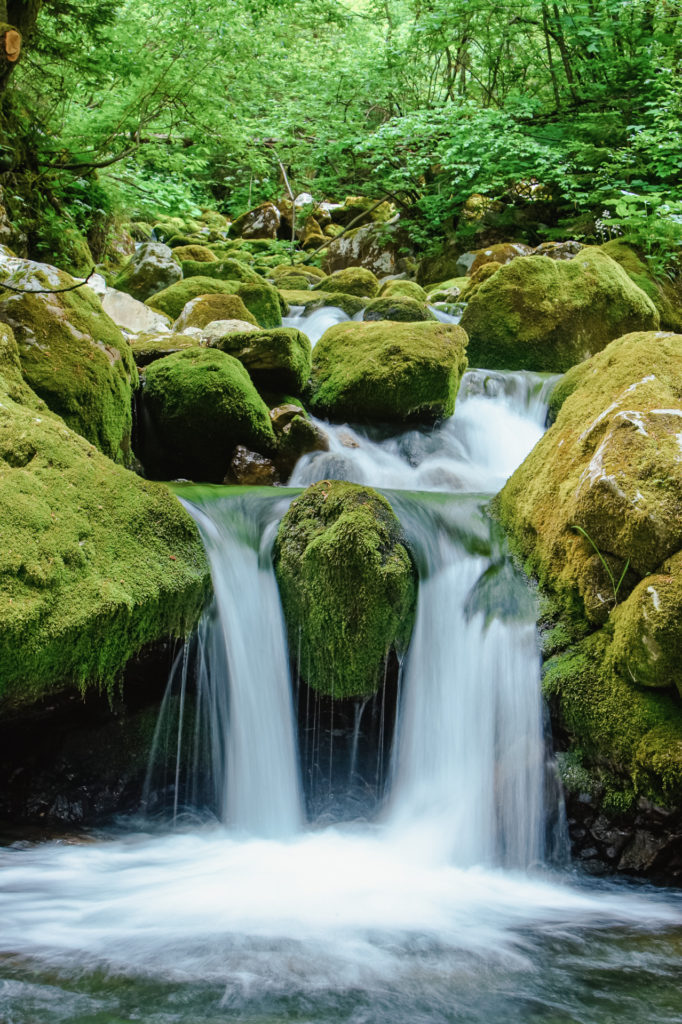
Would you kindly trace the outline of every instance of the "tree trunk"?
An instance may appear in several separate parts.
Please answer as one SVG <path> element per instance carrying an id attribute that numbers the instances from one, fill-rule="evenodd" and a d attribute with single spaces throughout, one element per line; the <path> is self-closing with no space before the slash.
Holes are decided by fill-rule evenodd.
<path id="1" fill-rule="evenodd" d="M 29 43 L 34 31 L 37 19 L 44 0 L 0 0 L 0 96 L 4 91 L 19 59 L 22 47 Z"/>

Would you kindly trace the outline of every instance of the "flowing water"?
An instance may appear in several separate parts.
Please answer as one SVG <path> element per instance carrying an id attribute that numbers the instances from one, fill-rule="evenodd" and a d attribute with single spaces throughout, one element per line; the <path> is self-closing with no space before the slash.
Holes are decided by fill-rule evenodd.
<path id="1" fill-rule="evenodd" d="M 433 430 L 411 430 L 390 437 L 348 426 L 330 428 L 331 451 L 308 456 L 295 471 L 293 485 L 336 476 L 382 487 L 400 518 L 418 563 L 421 586 L 412 644 L 397 676 L 395 737 L 382 701 L 356 704 L 346 732 L 332 722 L 324 743 L 320 721 L 307 736 L 311 715 L 301 683 L 289 678 L 286 640 L 270 558 L 275 527 L 295 491 L 229 493 L 217 488 L 188 490 L 184 499 L 202 530 L 214 577 L 215 601 L 174 672 L 154 744 L 177 752 L 167 784 L 171 797 L 163 823 L 150 816 L 74 843 L 16 844 L 0 852 L 0 1020 L 5 1024 L 122 1024 L 197 1024 L 204 1021 L 394 1024 L 537 1022 L 541 1024 L 671 1024 L 682 1019 L 679 960 L 682 949 L 682 901 L 678 893 L 584 879 L 562 864 L 562 824 L 544 741 L 532 594 L 517 576 L 485 510 L 486 502 L 541 435 L 549 382 L 532 375 L 471 373 L 465 377 L 455 417 Z M 311 803 L 311 764 L 329 793 L 324 815 Z M 145 798 L 148 811 L 158 789 L 152 764 Z"/>

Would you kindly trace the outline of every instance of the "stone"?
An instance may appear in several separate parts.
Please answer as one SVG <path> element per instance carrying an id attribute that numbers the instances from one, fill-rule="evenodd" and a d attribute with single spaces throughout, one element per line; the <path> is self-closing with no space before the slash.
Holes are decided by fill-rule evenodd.
<path id="1" fill-rule="evenodd" d="M 182 276 L 182 270 L 174 258 L 171 249 L 159 242 L 149 242 L 141 244 L 115 279 L 114 286 L 116 290 L 129 293 L 133 298 L 144 301 L 180 280 Z"/>
<path id="2" fill-rule="evenodd" d="M 249 449 L 242 445 L 238 445 L 235 449 L 230 465 L 230 473 L 224 482 L 228 483 L 233 480 L 240 485 L 259 486 L 273 486 L 280 481 L 277 469 L 272 460 Z"/>
<path id="3" fill-rule="evenodd" d="M 320 291 L 330 294 L 338 292 L 345 294 L 373 298 L 378 294 L 380 285 L 378 280 L 372 272 L 362 267 L 350 267 L 334 272 L 314 285 L 313 290 Z"/>
<path id="4" fill-rule="evenodd" d="M 304 333 L 294 328 L 280 328 L 275 330 L 240 333 L 232 332 L 211 339 L 208 345 L 228 353 L 238 359 L 245 366 L 254 382 L 259 389 L 277 393 L 301 393 L 307 383 L 311 369 L 311 343 Z"/>
<path id="5" fill-rule="evenodd" d="M 119 328 L 133 334 L 146 333 L 162 333 L 170 330 L 171 324 L 170 318 L 153 310 L 148 306 L 133 297 L 128 293 L 111 288 L 107 288 L 102 299 L 102 307 L 107 314 Z"/>
<path id="6" fill-rule="evenodd" d="M 276 239 L 281 221 L 281 215 L 279 209 L 272 202 L 266 202 L 252 210 L 245 213 L 232 222 L 229 233 L 233 237 L 241 237 L 247 239 Z"/>
<path id="7" fill-rule="evenodd" d="M 363 321 L 370 321 L 419 322 L 432 321 L 436 319 L 429 310 L 426 304 L 415 299 L 403 297 L 384 297 L 371 300 L 367 305 L 363 313 Z"/>
<path id="8" fill-rule="evenodd" d="M 187 302 L 172 328 L 178 333 L 190 327 L 195 327 L 201 329 L 203 338 L 205 329 L 212 323 L 218 321 L 236 321 L 245 322 L 251 326 L 258 328 L 257 320 L 248 310 L 240 297 L 235 294 L 216 293 L 198 296 Z"/>

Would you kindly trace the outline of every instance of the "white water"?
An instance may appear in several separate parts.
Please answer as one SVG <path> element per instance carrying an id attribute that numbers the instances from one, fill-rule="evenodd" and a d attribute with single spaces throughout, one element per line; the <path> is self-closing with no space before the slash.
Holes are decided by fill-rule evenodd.
<path id="1" fill-rule="evenodd" d="M 352 319 L 344 311 L 336 307 L 323 307 L 308 314 L 303 313 L 303 307 L 291 307 L 290 315 L 282 319 L 283 326 L 296 328 L 306 334 L 313 348 L 328 328 L 339 323 L 346 322 Z"/>
<path id="2" fill-rule="evenodd" d="M 204 644 L 207 659 L 228 658 L 229 699 L 212 678 L 197 717 L 219 722 L 211 745 L 224 750 L 215 792 L 220 816 L 231 825 L 63 845 L 58 843 L 0 851 L 0 955 L 0 1020 L 20 1024 L 143 1019 L 148 1024 L 193 1024 L 200 1020 L 296 1021 L 300 1024 L 403 1024 L 596 1022 L 626 1019 L 633 1024 L 670 1024 L 679 1018 L 675 979 L 666 966 L 682 936 L 682 906 L 673 896 L 573 886 L 570 880 L 531 869 L 542 856 L 542 749 L 537 656 L 525 593 L 507 585 L 507 564 L 494 547 L 484 556 L 487 526 L 467 491 L 493 490 L 542 433 L 542 403 L 530 375 L 468 375 L 454 420 L 433 433 L 414 431 L 381 443 L 353 430 L 359 448 L 344 449 L 348 474 L 373 473 L 368 482 L 414 490 L 436 466 L 431 490 L 455 479 L 463 500 L 448 512 L 440 498 L 392 497 L 416 550 L 422 576 L 417 623 L 407 662 L 390 797 L 379 821 L 319 829 L 302 826 L 281 614 L 269 563 L 268 518 L 247 504 L 231 515 L 194 508 L 212 561 L 220 621 Z"/>

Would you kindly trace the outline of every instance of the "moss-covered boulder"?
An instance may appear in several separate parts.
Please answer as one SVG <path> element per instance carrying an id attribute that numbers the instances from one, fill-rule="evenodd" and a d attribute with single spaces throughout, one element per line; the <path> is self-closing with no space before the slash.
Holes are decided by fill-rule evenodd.
<path id="1" fill-rule="evenodd" d="M 380 288 L 379 280 L 371 271 L 361 267 L 348 267 L 334 272 L 314 285 L 314 289 L 328 293 L 340 292 L 345 294 L 373 298 L 377 296 Z"/>
<path id="2" fill-rule="evenodd" d="M 323 271 L 318 268 L 299 264 L 294 265 L 286 264 L 271 268 L 268 275 L 275 283 L 278 287 L 287 288 L 291 290 L 301 288 L 299 284 L 287 283 L 287 279 L 291 279 L 298 280 L 304 278 L 305 284 L 301 287 L 306 288 L 316 283 L 327 276 Z"/>
<path id="3" fill-rule="evenodd" d="M 24 290 L 20 293 L 0 289 L 0 320 L 12 327 L 17 341 L 23 374 L 28 384 L 71 428 L 81 434 L 112 459 L 125 462 L 128 458 L 132 423 L 131 403 L 133 390 L 137 385 L 137 374 L 130 346 L 119 329 L 103 310 L 100 302 L 88 286 L 58 293 L 40 290 L 69 288 L 78 283 L 68 275 L 48 265 L 7 257 L 0 260 L 0 267 L 5 283 Z"/>
<path id="4" fill-rule="evenodd" d="M 189 301 L 183 309 L 174 326 L 175 332 L 181 332 L 190 327 L 204 328 L 210 323 L 217 320 L 228 320 L 233 319 L 243 321 L 258 326 L 257 320 L 248 310 L 239 296 L 235 294 L 209 294 L 199 296 Z"/>
<path id="5" fill-rule="evenodd" d="M 267 329 L 279 327 L 282 323 L 282 308 L 278 291 L 274 287 L 261 279 L 258 283 L 246 281 L 240 284 L 238 293 L 247 308 L 253 315 L 260 326 Z"/>
<path id="6" fill-rule="evenodd" d="M 256 284 L 263 284 L 263 278 L 244 261 L 233 258 L 216 257 L 215 262 L 209 263 L 192 260 L 182 262 L 183 278 L 189 278 L 199 276 L 228 281 L 246 282 Z"/>
<path id="7" fill-rule="evenodd" d="M 457 270 L 460 275 L 472 276 L 485 265 L 489 263 L 495 263 L 500 265 L 505 265 L 521 257 L 529 256 L 533 251 L 531 247 L 522 243 L 497 243 L 481 249 L 465 253 L 459 257 L 457 264 Z"/>
<path id="8" fill-rule="evenodd" d="M 146 304 L 170 317 L 173 321 L 177 320 L 187 303 L 200 296 L 211 294 L 222 294 L 233 295 L 237 293 L 240 284 L 235 281 L 226 282 L 203 276 L 195 276 L 191 278 L 180 280 L 149 298 Z"/>
<path id="9" fill-rule="evenodd" d="M 543 584 L 551 587 L 567 606 L 579 606 L 593 623 L 603 622 L 615 603 L 611 580 L 590 541 L 573 528 L 580 527 L 591 537 L 617 580 L 628 562 L 633 581 L 650 574 L 682 547 L 682 465 L 679 442 L 682 425 L 682 335 L 653 332 L 632 334 L 616 340 L 585 364 L 571 371 L 579 383 L 563 402 L 555 422 L 499 495 L 499 514 L 518 544 L 528 568 Z"/>
<path id="10" fill-rule="evenodd" d="M 372 695 L 382 683 L 388 653 L 405 651 L 413 626 L 416 598 L 416 573 L 398 521 L 387 500 L 371 489 L 348 483 L 324 481 L 309 488 L 292 502 L 280 525 L 275 546 L 275 567 L 288 631 L 291 653 L 306 684 L 336 699 Z"/>
<path id="11" fill-rule="evenodd" d="M 138 367 L 144 367 L 155 361 L 173 353 L 197 346 L 197 340 L 192 336 L 175 332 L 167 332 L 162 334 L 152 333 L 144 333 L 137 336 L 130 342 L 135 362 Z"/>
<path id="12" fill-rule="evenodd" d="M 300 306 L 306 314 L 311 313 L 318 309 L 325 307 L 339 308 L 350 317 L 354 316 L 366 307 L 368 299 L 337 292 L 333 293 L 316 291 L 301 291 L 282 288 L 280 294 L 288 306 Z"/>
<path id="13" fill-rule="evenodd" d="M 232 331 L 210 338 L 209 345 L 235 357 L 245 366 L 254 382 L 259 389 L 271 392 L 290 392 L 294 394 L 302 392 L 309 378 L 311 369 L 311 343 L 305 334 L 293 328 L 280 328 L 268 331 L 236 332 Z"/>
<path id="14" fill-rule="evenodd" d="M 661 328 L 682 333 L 682 277 L 679 275 L 672 279 L 662 275 L 655 277 L 644 256 L 638 254 L 636 250 L 620 239 L 614 239 L 601 246 L 601 250 L 618 263 L 637 286 L 649 296 L 659 312 Z"/>
<path id="15" fill-rule="evenodd" d="M 173 257 L 172 250 L 167 246 L 159 242 L 151 242 L 141 245 L 130 258 L 114 281 L 114 287 L 118 290 L 128 293 L 138 300 L 143 301 L 169 287 L 182 278 L 182 271 L 178 263 Z"/>
<path id="16" fill-rule="evenodd" d="M 232 356 L 215 349 L 195 347 L 151 363 L 147 371 L 143 399 L 145 415 L 145 432 L 142 456 L 145 467 L 153 477 L 170 478 L 178 477 L 221 482 L 228 470 L 235 447 L 240 444 L 261 453 L 274 449 L 275 439 L 268 408 L 258 394 L 244 366 Z"/>
<path id="17" fill-rule="evenodd" d="M 364 309 L 363 321 L 379 321 L 383 320 L 399 322 L 416 322 L 433 321 L 435 318 L 424 302 L 412 298 L 400 297 L 380 297 L 370 301 Z"/>
<path id="18" fill-rule="evenodd" d="M 393 279 L 386 282 L 382 285 L 379 292 L 379 296 L 383 298 L 408 298 L 416 300 L 423 303 L 427 302 L 427 293 L 417 282 L 408 280 L 397 280 Z"/>
<path id="19" fill-rule="evenodd" d="M 632 331 L 658 329 L 660 316 L 650 298 L 635 285 L 619 265 L 599 250 L 585 249 L 572 261 L 556 261 L 543 256 L 515 260 L 500 269 L 482 285 L 468 303 L 461 322 L 469 337 L 469 357 L 471 364 L 492 369 L 530 369 L 538 371 L 561 372 L 601 350 L 613 339 Z"/>
<path id="20" fill-rule="evenodd" d="M 208 263 L 217 262 L 218 258 L 210 248 L 201 244 L 191 244 L 184 246 L 177 246 L 172 249 L 173 258 L 179 262 L 181 266 L 186 262 L 203 264 Z"/>
<path id="21" fill-rule="evenodd" d="M 23 381 L 18 350 L 10 330 L 3 324 L 0 329 L 0 700 L 3 708 L 31 703 L 37 698 L 66 687 L 112 687 L 127 661 L 146 644 L 172 635 L 184 636 L 196 622 L 209 589 L 208 569 L 195 525 L 165 486 L 146 481 L 115 464 L 48 410 Z"/>
<path id="22" fill-rule="evenodd" d="M 327 331 L 314 348 L 310 405 L 317 414 L 336 420 L 367 421 L 411 421 L 430 422 L 452 415 L 461 377 L 467 366 L 465 333 L 457 325 L 437 323 L 350 323 L 337 324 Z"/>

